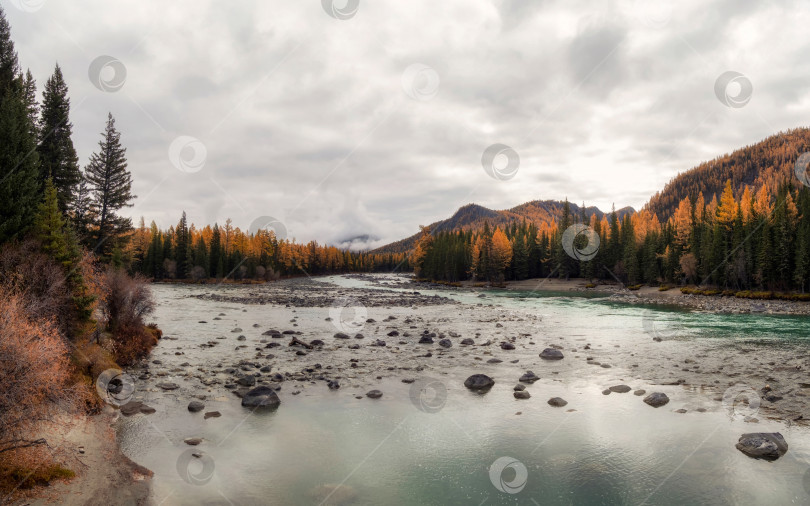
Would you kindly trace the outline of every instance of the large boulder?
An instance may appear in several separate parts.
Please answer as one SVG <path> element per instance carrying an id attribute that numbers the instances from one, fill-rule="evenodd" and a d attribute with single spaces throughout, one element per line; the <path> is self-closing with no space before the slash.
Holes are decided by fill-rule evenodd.
<path id="1" fill-rule="evenodd" d="M 471 390 L 481 391 L 485 391 L 490 389 L 494 384 L 494 380 L 488 376 L 483 374 L 474 374 L 466 379 L 464 383 L 465 387 Z"/>
<path id="2" fill-rule="evenodd" d="M 243 396 L 241 404 L 245 407 L 256 407 L 277 408 L 280 404 L 280 399 L 272 388 L 267 386 L 261 385 L 250 390 Z"/>
<path id="3" fill-rule="evenodd" d="M 669 401 L 668 396 L 664 393 L 659 392 L 655 392 L 650 394 L 643 399 L 643 402 L 653 407 L 657 408 L 666 405 Z"/>
<path id="4" fill-rule="evenodd" d="M 541 359 L 548 360 L 560 360 L 564 358 L 564 357 L 561 351 L 556 349 L 550 348 L 546 348 L 539 355 Z"/>
<path id="5" fill-rule="evenodd" d="M 742 435 L 736 445 L 736 448 L 750 457 L 757 459 L 771 460 L 776 460 L 786 453 L 788 449 L 788 445 L 781 433 L 747 433 Z"/>

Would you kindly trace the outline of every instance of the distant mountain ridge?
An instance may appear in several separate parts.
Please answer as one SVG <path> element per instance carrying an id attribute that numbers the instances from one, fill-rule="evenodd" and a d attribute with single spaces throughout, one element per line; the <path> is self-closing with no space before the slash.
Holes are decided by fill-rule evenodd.
<path id="1" fill-rule="evenodd" d="M 543 224 L 550 224 L 560 219 L 563 213 L 564 202 L 552 200 L 534 200 L 506 210 L 494 210 L 475 204 L 468 204 L 458 209 L 450 218 L 429 224 L 431 232 L 477 229 L 483 226 L 485 221 L 492 226 L 503 226 L 525 220 L 539 226 Z M 373 250 L 372 253 L 397 253 L 406 252 L 413 248 L 414 244 L 420 233 L 417 233 L 409 237 Z M 594 206 L 584 208 L 585 216 L 589 217 L 595 213 L 600 220 L 606 213 Z M 631 206 L 616 210 L 618 218 L 636 212 Z M 570 212 L 574 215 L 580 216 L 582 208 L 576 204 L 569 202 Z"/>

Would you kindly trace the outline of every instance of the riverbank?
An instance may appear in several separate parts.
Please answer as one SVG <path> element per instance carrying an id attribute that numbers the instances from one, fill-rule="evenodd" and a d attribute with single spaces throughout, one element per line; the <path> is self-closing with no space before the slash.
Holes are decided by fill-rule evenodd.
<path id="1" fill-rule="evenodd" d="M 64 449 L 72 455 L 70 467 L 77 475 L 68 481 L 54 481 L 46 488 L 38 488 L 20 492 L 21 497 L 13 503 L 17 506 L 48 506 L 56 504 L 71 506 L 149 505 L 151 471 L 135 463 L 123 454 L 117 440 L 114 425 L 120 416 L 118 411 L 106 405 L 101 413 L 94 416 L 82 416 L 63 425 L 66 429 L 49 435 L 49 446 Z"/>
<path id="2" fill-rule="evenodd" d="M 508 281 L 501 287 L 486 287 L 481 282 L 464 281 L 458 284 L 460 289 L 473 290 L 483 290 L 487 289 L 532 292 L 569 292 L 603 294 L 609 296 L 611 301 L 634 304 L 654 304 L 679 306 L 685 308 L 716 313 L 743 314 L 810 315 L 810 302 L 785 300 L 748 299 L 725 295 L 700 295 L 683 293 L 677 286 L 663 291 L 657 287 L 643 286 L 636 290 L 630 290 L 621 284 L 601 281 L 596 285 L 585 279 L 571 279 L 567 280 L 554 278 L 548 279 L 538 278 L 518 281 Z M 415 286 L 444 289 L 453 288 L 447 286 L 430 283 L 414 282 Z"/>

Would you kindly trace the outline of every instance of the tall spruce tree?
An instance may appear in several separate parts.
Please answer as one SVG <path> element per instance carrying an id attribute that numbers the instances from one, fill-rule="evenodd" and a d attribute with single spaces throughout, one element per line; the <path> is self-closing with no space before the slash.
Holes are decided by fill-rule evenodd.
<path id="1" fill-rule="evenodd" d="M 131 219 L 118 216 L 116 212 L 124 207 L 132 207 L 131 201 L 136 198 L 131 192 L 131 175 L 127 168 L 126 149 L 121 146 L 120 134 L 115 127 L 115 119 L 109 114 L 103 138 L 99 143 L 100 151 L 92 154 L 85 172 L 92 196 L 92 200 L 94 235 L 93 239 L 95 251 L 105 254 L 111 251 L 121 237 L 132 229 Z"/>
<path id="2" fill-rule="evenodd" d="M 6 19 L 4 11 L 0 9 L 0 243 L 20 237 L 30 229 L 40 200 L 37 180 L 39 172 L 39 162 L 36 150 L 36 138 L 32 136 L 33 126 L 30 121 L 26 104 L 23 81 L 20 75 L 17 56 L 11 36 L 9 23 Z"/>
<path id="3" fill-rule="evenodd" d="M 81 179 L 81 173 L 79 168 L 78 157 L 72 141 L 72 125 L 69 118 L 70 108 L 70 101 L 68 97 L 68 89 L 63 77 L 61 69 L 57 63 L 53 74 L 45 84 L 41 112 L 39 144 L 37 148 L 40 158 L 41 182 L 50 176 L 57 191 L 60 210 L 65 213 L 72 208 L 74 191 Z"/>
<path id="4" fill-rule="evenodd" d="M 40 110 L 36 95 L 36 82 L 33 77 L 31 71 L 27 70 L 23 83 L 23 95 L 31 130 L 30 131 L 33 138 L 38 138 L 39 126 L 39 112 Z"/>

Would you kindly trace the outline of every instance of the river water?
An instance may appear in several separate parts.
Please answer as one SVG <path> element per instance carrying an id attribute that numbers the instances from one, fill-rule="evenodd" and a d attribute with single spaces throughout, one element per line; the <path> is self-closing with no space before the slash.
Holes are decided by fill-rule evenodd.
<path id="1" fill-rule="evenodd" d="M 379 337 L 389 340 L 388 349 L 334 350 L 337 357 L 360 356 L 370 373 L 344 376 L 340 390 L 331 390 L 322 382 L 283 382 L 279 395 L 283 404 L 274 412 L 252 412 L 220 384 L 205 387 L 194 376 L 211 374 L 211 368 L 251 357 L 264 329 L 290 327 L 306 331 L 306 339 L 332 340 L 327 308 L 260 305 L 202 300 L 194 296 L 204 293 L 238 293 L 255 287 L 154 285 L 158 308 L 154 318 L 166 336 L 153 353 L 155 378 L 136 382 L 137 397 L 157 409 L 155 414 L 120 419 L 117 435 L 127 456 L 154 471 L 153 501 L 162 504 L 307 504 L 410 505 L 497 504 L 576 505 L 626 504 L 641 505 L 810 504 L 810 433 L 807 428 L 771 419 L 749 406 L 729 411 L 718 399 L 728 378 L 718 389 L 645 383 L 644 371 L 657 367 L 649 354 L 705 350 L 720 354 L 739 346 L 771 347 L 796 355 L 807 354 L 810 318 L 753 315 L 717 315 L 613 303 L 603 298 L 548 292 L 487 292 L 435 291 L 459 303 L 427 307 L 368 307 L 368 316 L 380 321 L 390 315 L 456 330 L 462 338 L 496 331 L 495 318 L 539 338 L 507 355 L 521 363 L 485 364 L 491 352 L 463 352 L 456 342 L 450 356 L 419 372 L 412 354 L 388 352 L 393 339 L 366 327 L 366 341 Z M 733 447 L 743 432 L 781 432 L 790 445 L 787 455 L 774 462 L 750 459 Z M 537 350 L 558 339 L 579 347 L 592 343 L 594 356 L 613 367 L 590 367 L 567 351 L 565 360 L 551 364 L 538 360 Z M 672 400 L 667 406 L 653 409 L 632 393 L 603 395 L 606 386 L 619 383 L 667 393 Z M 516 401 L 511 394 L 518 377 L 529 367 L 543 378 L 529 387 L 532 399 Z M 464 389 L 463 379 L 479 371 L 494 376 L 496 385 L 483 396 Z M 326 290 L 364 290 L 372 286 L 368 280 L 342 277 L 320 278 Z M 218 410 L 222 417 L 205 419 L 185 408 L 195 396 L 205 396 L 206 411 Z M 153 386 L 158 380 L 179 382 L 181 389 L 166 393 Z M 233 327 L 242 328 L 249 348 L 238 348 Z M 569 405 L 558 409 L 545 403 L 550 397 L 563 397 Z M 292 370 L 293 365 L 275 358 L 273 371 Z M 362 395 L 373 387 L 385 393 L 375 401 Z M 182 442 L 187 437 L 203 437 L 202 445 L 191 447 Z M 200 349 L 199 344 L 222 337 L 221 346 Z M 650 335 L 663 334 L 665 342 L 653 343 Z M 753 389 L 763 386 L 743 375 Z M 414 385 L 401 382 L 405 377 L 418 379 Z"/>

